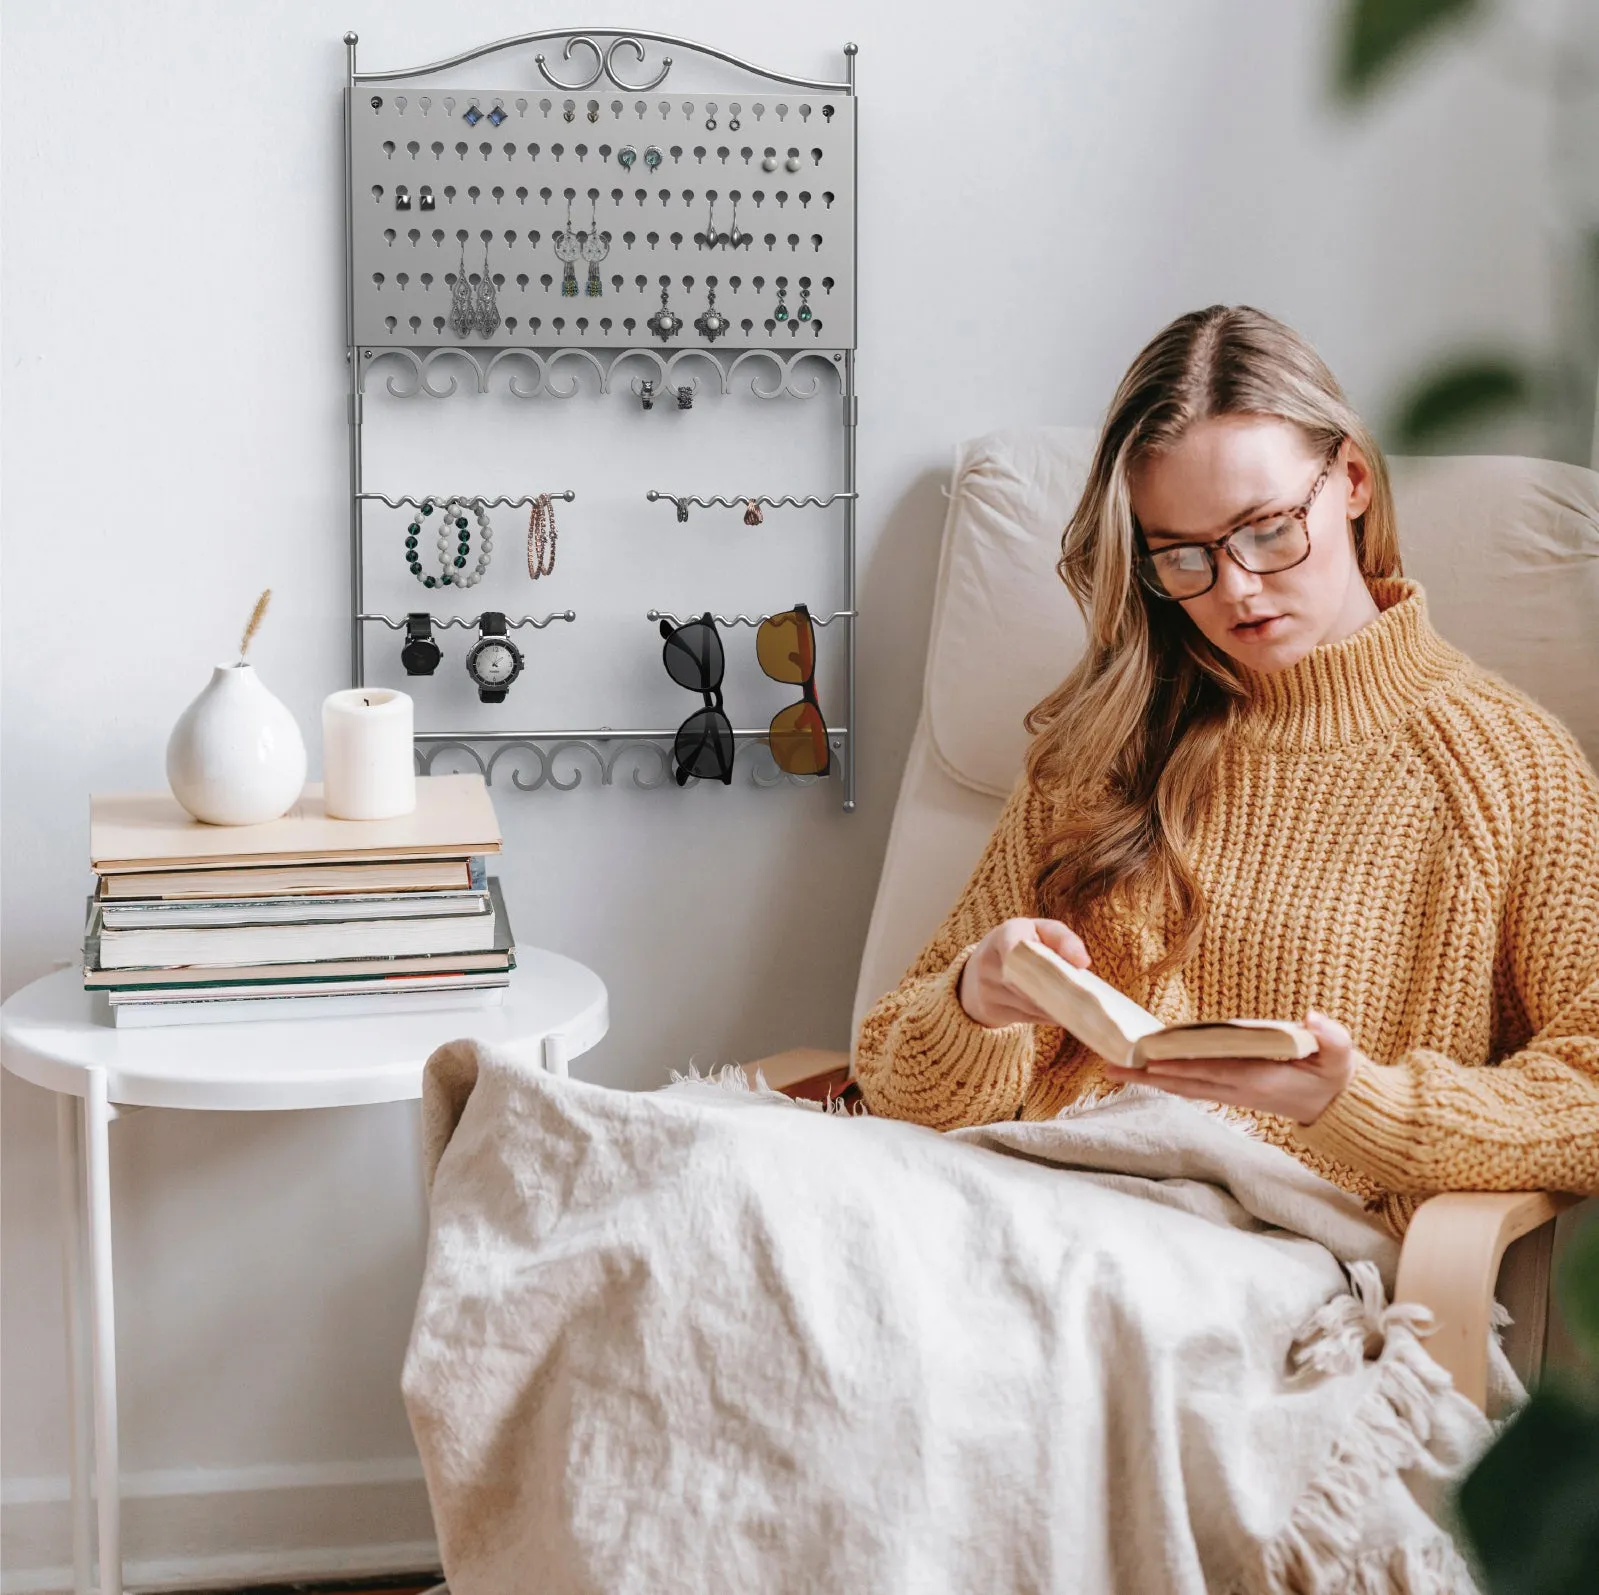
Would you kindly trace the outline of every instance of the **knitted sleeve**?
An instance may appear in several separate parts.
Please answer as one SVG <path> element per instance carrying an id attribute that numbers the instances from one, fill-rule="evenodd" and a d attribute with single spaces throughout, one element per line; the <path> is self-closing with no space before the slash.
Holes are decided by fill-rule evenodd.
<path id="1" fill-rule="evenodd" d="M 1509 866 L 1496 972 L 1496 1031 L 1528 1036 L 1524 1044 L 1491 1066 L 1467 1068 L 1428 1048 L 1408 1050 L 1390 1066 L 1361 1066 L 1352 1082 L 1313 1124 L 1296 1129 L 1298 1138 L 1399 1193 L 1543 1189 L 1599 1194 L 1599 780 L 1565 727 L 1551 721 L 1554 741 L 1544 740 L 1522 777 L 1514 854 Z"/>
<path id="2" fill-rule="evenodd" d="M 1033 879 L 1045 826 L 1040 804 L 1024 778 L 1013 791 L 982 856 L 953 909 L 898 986 L 875 1004 L 862 1021 L 855 1059 L 856 1079 L 871 1112 L 945 1129 L 1014 1117 L 1028 1091 L 1038 1050 L 1061 1034 L 1052 1028 L 1020 1024 L 992 1029 L 981 1026 L 964 1011 L 957 995 L 961 975 L 973 947 L 991 928 L 1011 917 L 1037 915 Z"/>

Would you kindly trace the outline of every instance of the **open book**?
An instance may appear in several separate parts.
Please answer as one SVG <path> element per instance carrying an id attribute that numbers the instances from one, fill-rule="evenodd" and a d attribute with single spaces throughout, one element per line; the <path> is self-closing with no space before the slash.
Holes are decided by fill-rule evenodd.
<path id="1" fill-rule="evenodd" d="M 1072 965 L 1040 942 L 1022 941 L 1009 950 L 1003 965 L 1005 981 L 1029 998 L 1063 1028 L 1110 1063 L 1135 1069 L 1155 1060 L 1229 1057 L 1287 1061 L 1311 1056 L 1320 1046 L 1313 1032 L 1298 1023 L 1246 1018 L 1167 1025 L 1098 976 Z"/>

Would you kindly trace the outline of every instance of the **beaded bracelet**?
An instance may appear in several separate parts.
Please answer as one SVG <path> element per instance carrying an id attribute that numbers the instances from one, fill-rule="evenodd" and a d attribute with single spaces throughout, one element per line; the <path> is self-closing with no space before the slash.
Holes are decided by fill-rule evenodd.
<path id="1" fill-rule="evenodd" d="M 493 536 L 486 512 L 480 503 L 454 497 L 442 501 L 426 500 L 419 507 L 417 517 L 408 524 L 405 545 L 407 562 L 412 573 L 425 587 L 445 586 L 470 587 L 480 582 L 492 558 Z M 441 504 L 443 514 L 437 545 L 441 574 L 437 577 L 423 574 L 418 545 L 423 523 Z M 474 569 L 469 573 L 465 569 L 470 553 L 470 525 L 466 517 L 468 511 L 475 515 L 479 531 L 479 551 Z"/>

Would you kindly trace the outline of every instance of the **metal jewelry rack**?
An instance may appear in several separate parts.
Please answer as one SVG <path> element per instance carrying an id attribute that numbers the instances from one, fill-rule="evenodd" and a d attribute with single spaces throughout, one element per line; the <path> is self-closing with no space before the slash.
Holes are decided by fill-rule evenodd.
<path id="1" fill-rule="evenodd" d="M 351 576 L 350 643 L 353 684 L 366 685 L 365 625 L 404 630 L 406 617 L 366 611 L 363 526 L 367 505 L 418 509 L 428 500 L 367 490 L 363 477 L 364 401 L 375 371 L 392 398 L 442 399 L 495 386 L 525 401 L 650 392 L 658 403 L 689 408 L 703 378 L 724 395 L 740 380 L 762 401 L 808 400 L 828 389 L 838 392 L 842 482 L 838 491 L 807 496 L 646 494 L 678 508 L 842 507 L 845 605 L 813 623 L 841 623 L 842 715 L 827 727 L 846 812 L 855 808 L 857 445 L 857 145 L 855 45 L 844 46 L 844 78 L 828 82 L 775 72 L 699 42 L 648 30 L 588 29 L 527 32 L 413 68 L 359 71 L 356 34 L 347 32 L 344 141 Z M 602 727 L 419 731 L 418 762 L 424 773 L 444 753 L 473 759 L 489 780 L 504 757 L 516 787 L 571 789 L 589 768 L 607 785 L 627 754 L 635 787 L 670 785 L 673 727 L 621 729 Z M 469 290 L 495 302 L 486 337 L 452 316 L 463 268 Z M 755 785 L 821 780 L 754 765 Z M 479 507 L 529 508 L 534 498 L 459 496 Z M 576 618 L 570 610 L 507 621 L 537 629 Z M 758 626 L 767 615 L 715 616 L 725 626 Z M 764 728 L 734 731 L 739 743 L 765 743 Z M 476 626 L 478 620 L 434 617 L 435 628 Z M 698 71 L 705 89 L 678 81 Z"/>

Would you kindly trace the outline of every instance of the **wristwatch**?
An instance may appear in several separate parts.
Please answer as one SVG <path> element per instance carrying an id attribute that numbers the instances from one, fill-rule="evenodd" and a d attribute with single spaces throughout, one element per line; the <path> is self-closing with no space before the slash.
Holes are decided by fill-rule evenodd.
<path id="1" fill-rule="evenodd" d="M 432 676 L 442 659 L 442 651 L 432 637 L 432 618 L 428 612 L 412 612 L 407 615 L 406 628 L 406 639 L 401 652 L 401 661 L 409 676 Z"/>
<path id="2" fill-rule="evenodd" d="M 524 657 L 507 635 L 506 616 L 501 612 L 483 612 L 479 622 L 480 637 L 466 657 L 465 664 L 468 673 L 477 685 L 480 701 L 487 703 L 499 703 L 505 700 L 509 686 L 523 670 Z"/>

